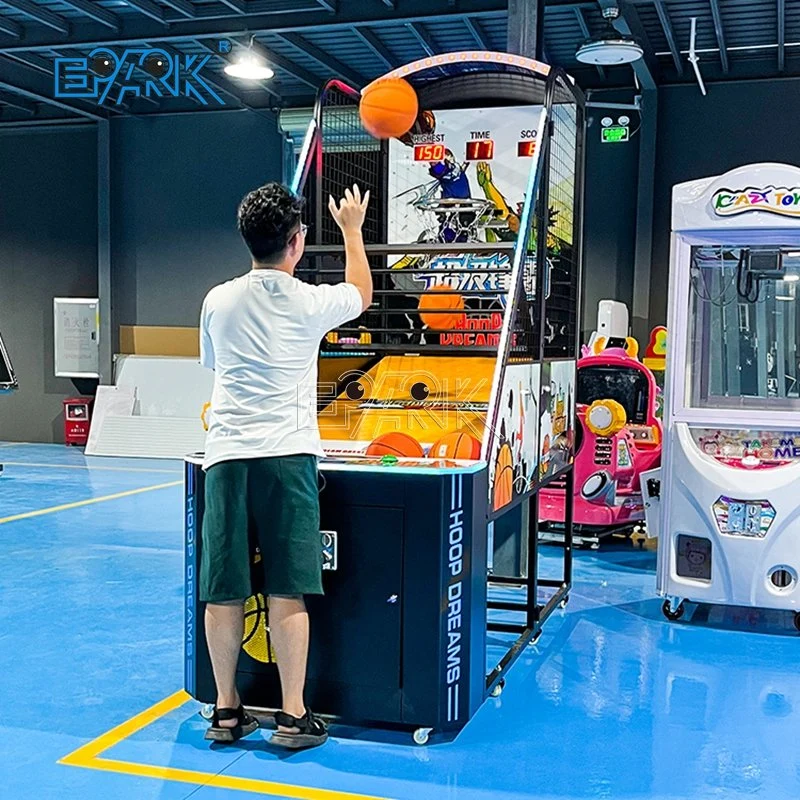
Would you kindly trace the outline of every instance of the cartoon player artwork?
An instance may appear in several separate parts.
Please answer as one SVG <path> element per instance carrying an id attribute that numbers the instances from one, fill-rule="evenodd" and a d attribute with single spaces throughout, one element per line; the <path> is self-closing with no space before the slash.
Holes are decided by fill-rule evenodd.
<path id="1" fill-rule="evenodd" d="M 529 107 L 505 109 L 502 118 L 482 110 L 422 110 L 412 131 L 401 139 L 390 141 L 389 220 L 389 243 L 451 244 L 514 242 L 520 226 L 520 210 L 525 198 L 529 161 L 520 164 L 517 143 L 522 130 L 532 126 L 539 109 Z M 462 246 L 460 252 L 429 254 L 413 253 L 387 257 L 394 288 L 408 293 L 404 301 L 407 307 L 435 286 L 445 284 L 463 298 L 465 308 L 488 314 L 503 310 L 509 286 L 512 253 L 508 251 L 464 253 Z M 439 342 L 439 336 L 425 326 L 417 314 L 404 312 L 396 327 L 410 327 L 406 339 L 419 343 Z M 491 135 L 492 147 L 473 160 L 470 146 L 479 132 Z M 481 315 L 471 314 L 466 318 L 481 326 Z"/>
<path id="2" fill-rule="evenodd" d="M 544 481 L 561 471 L 569 464 L 572 458 L 574 441 L 575 389 L 575 363 L 570 361 L 554 362 L 544 365 L 543 379 L 549 387 L 543 400 L 540 433 L 541 448 L 539 470 L 540 481 Z"/>
<path id="3" fill-rule="evenodd" d="M 445 199 L 468 199 L 472 198 L 470 185 L 467 175 L 468 162 L 459 163 L 450 149 L 445 149 L 442 161 L 430 162 L 429 173 L 438 183 L 441 193 L 440 198 Z"/>
<path id="4" fill-rule="evenodd" d="M 524 199 L 516 204 L 516 211 L 512 211 L 509 203 L 494 183 L 491 166 L 486 162 L 478 162 L 476 166 L 477 181 L 483 192 L 486 199 L 492 203 L 493 208 L 490 219 L 485 222 L 485 233 L 487 242 L 503 241 L 514 241 L 519 231 L 521 210 L 524 203 Z"/>
<path id="5" fill-rule="evenodd" d="M 515 364 L 507 367 L 504 376 L 502 398 L 496 423 L 498 434 L 494 440 L 490 461 L 494 468 L 490 470 L 490 502 L 493 509 L 498 510 L 534 487 L 536 479 L 536 449 L 538 416 L 539 376 L 539 365 Z"/>

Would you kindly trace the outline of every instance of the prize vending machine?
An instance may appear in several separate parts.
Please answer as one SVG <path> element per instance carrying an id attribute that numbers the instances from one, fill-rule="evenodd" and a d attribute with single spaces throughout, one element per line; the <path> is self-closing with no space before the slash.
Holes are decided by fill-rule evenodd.
<path id="1" fill-rule="evenodd" d="M 682 617 L 685 601 L 790 610 L 800 629 L 800 354 L 797 347 L 800 336 L 800 168 L 778 164 L 754 164 L 717 177 L 677 185 L 673 192 L 667 367 L 657 590 L 664 599 L 663 613 L 672 620 Z"/>

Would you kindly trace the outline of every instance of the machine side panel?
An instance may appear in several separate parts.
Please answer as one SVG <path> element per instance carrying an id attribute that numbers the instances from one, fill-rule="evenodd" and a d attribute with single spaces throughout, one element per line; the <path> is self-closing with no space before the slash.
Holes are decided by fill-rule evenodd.
<path id="1" fill-rule="evenodd" d="M 403 690 L 402 713 L 404 723 L 434 728 L 439 727 L 439 697 L 441 693 L 441 618 L 447 611 L 441 600 L 443 532 L 448 530 L 448 520 L 443 519 L 444 494 L 450 490 L 450 475 L 408 476 L 405 481 L 409 507 L 405 519 L 405 544 L 403 568 L 402 686 Z M 449 493 L 447 505 L 449 515 Z"/>
<path id="2" fill-rule="evenodd" d="M 214 702 L 216 695 L 203 625 L 204 605 L 199 599 L 199 569 L 201 553 L 201 534 L 204 509 L 204 492 L 205 474 L 199 464 L 186 461 L 184 485 L 185 499 L 185 511 L 184 608 L 184 687 L 188 694 L 202 702 Z"/>
<path id="3" fill-rule="evenodd" d="M 469 572 L 471 585 L 470 590 L 469 680 L 468 719 L 475 713 L 485 699 L 485 681 L 487 669 L 486 659 L 487 637 L 487 597 L 488 525 L 486 504 L 484 499 L 488 490 L 488 470 L 483 470 L 477 473 L 464 476 L 465 487 L 469 481 L 471 497 L 468 501 L 471 512 L 471 548 Z"/>

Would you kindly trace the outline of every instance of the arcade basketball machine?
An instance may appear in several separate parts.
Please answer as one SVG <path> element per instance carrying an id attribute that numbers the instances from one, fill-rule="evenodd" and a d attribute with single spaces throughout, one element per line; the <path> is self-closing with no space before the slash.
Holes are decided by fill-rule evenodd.
<path id="1" fill-rule="evenodd" d="M 314 283 L 341 281 L 344 274 L 342 238 L 327 209 L 328 199 L 356 183 L 372 197 L 363 233 L 375 281 L 374 303 L 359 320 L 326 336 L 320 353 L 318 422 L 327 457 L 320 463 L 325 599 L 308 598 L 313 629 L 306 700 L 313 709 L 351 723 L 414 729 L 414 742 L 425 743 L 431 733 L 457 734 L 489 695 L 500 694 L 509 668 L 567 596 L 571 585 L 571 545 L 564 546 L 563 575 L 550 581 L 538 577 L 537 492 L 553 480 L 572 479 L 575 362 L 577 357 L 583 98 L 563 72 L 529 59 L 502 53 L 464 51 L 410 63 L 360 92 L 334 79 L 322 89 L 300 153 L 293 188 L 306 198 L 307 245 L 299 276 Z M 196 458 L 186 460 L 186 690 L 208 704 L 216 698 L 197 594 L 203 475 Z M 249 599 L 238 685 L 246 706 L 272 710 L 280 704 L 279 682 L 270 644 L 264 597 Z M 501 578 L 507 600 L 490 600 L 487 567 L 493 522 L 525 503 L 531 503 L 527 578 Z M 416 95 L 419 111 L 398 138 L 373 138 L 362 125 L 358 103 L 387 87 Z M 547 441 L 546 467 L 537 456 Z"/>
<path id="2" fill-rule="evenodd" d="M 778 164 L 754 164 L 719 176 L 678 185 L 673 190 L 669 320 L 671 342 L 667 352 L 665 444 L 661 483 L 661 528 L 658 553 L 658 592 L 665 597 L 663 612 L 672 621 L 684 615 L 684 601 L 791 610 L 800 629 L 800 523 L 800 431 L 798 427 L 800 396 L 798 281 L 800 277 L 800 168 Z"/>

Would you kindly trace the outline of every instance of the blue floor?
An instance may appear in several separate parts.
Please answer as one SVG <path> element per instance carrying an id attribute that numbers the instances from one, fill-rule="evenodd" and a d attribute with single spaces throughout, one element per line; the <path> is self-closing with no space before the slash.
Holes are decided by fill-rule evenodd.
<path id="1" fill-rule="evenodd" d="M 665 622 L 654 594 L 655 552 L 617 543 L 595 553 L 579 552 L 570 605 L 551 619 L 541 639 L 514 666 L 502 697 L 489 700 L 455 742 L 420 749 L 392 735 L 377 743 L 351 733 L 315 751 L 283 757 L 266 749 L 260 733 L 237 747 L 211 751 L 202 737 L 205 725 L 194 702 L 173 701 L 173 709 L 125 737 L 116 736 L 92 766 L 65 766 L 59 760 L 182 688 L 182 516 L 179 465 L 161 461 L 85 459 L 79 451 L 44 445 L 0 445 L 0 462 L 7 466 L 0 483 L 0 676 L 3 716 L 0 722 L 0 798 L 11 800 L 66 798 L 112 799 L 285 797 L 344 800 L 355 795 L 403 800 L 526 798 L 648 798 L 681 799 L 800 798 L 800 645 L 789 616 L 701 607 L 679 624 Z M 7 519 L 49 507 L 50 513 Z M 100 503 L 69 505 L 110 496 Z"/>

